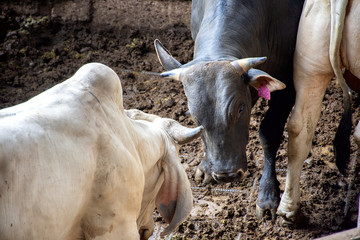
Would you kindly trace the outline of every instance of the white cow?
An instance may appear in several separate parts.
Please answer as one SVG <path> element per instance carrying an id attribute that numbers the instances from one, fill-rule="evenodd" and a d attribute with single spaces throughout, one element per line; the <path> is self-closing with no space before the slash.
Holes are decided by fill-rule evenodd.
<path id="1" fill-rule="evenodd" d="M 322 106 L 322 102 L 327 86 L 334 75 L 336 76 L 343 90 L 346 108 L 350 108 L 350 99 L 347 91 L 347 87 L 341 69 L 345 68 L 353 80 L 359 81 L 360 75 L 360 0 L 307 0 L 304 5 L 301 18 L 298 32 L 294 63 L 294 82 L 296 90 L 296 100 L 292 115 L 290 119 L 288 128 L 289 134 L 288 156 L 289 160 L 285 190 L 278 209 L 278 214 L 284 217 L 285 222 L 292 222 L 296 219 L 300 204 L 300 196 L 299 185 L 300 175 L 304 160 L 306 159 L 311 148 L 312 140 L 316 126 L 320 116 Z"/>
<path id="2" fill-rule="evenodd" d="M 24 103 L 0 111 L 0 239 L 146 239 L 153 233 L 153 212 L 156 206 L 169 225 L 163 233 L 167 234 L 174 230 L 188 215 L 192 207 L 192 196 L 190 184 L 179 160 L 178 153 L 178 146 L 200 135 L 202 127 L 187 129 L 175 121 L 143 113 L 137 110 L 124 111 L 123 104 L 121 83 L 115 72 L 107 66 L 97 63 L 92 63 L 83 66 L 70 78 Z"/>

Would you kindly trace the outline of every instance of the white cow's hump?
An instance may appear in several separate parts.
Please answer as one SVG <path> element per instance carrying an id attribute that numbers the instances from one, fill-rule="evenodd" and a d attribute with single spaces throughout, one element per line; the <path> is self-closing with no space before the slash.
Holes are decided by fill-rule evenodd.
<path id="1" fill-rule="evenodd" d="M 100 106 L 114 109 L 114 105 L 122 108 L 122 93 L 121 84 L 118 76 L 111 68 L 99 63 L 90 63 L 81 67 L 72 77 L 61 83 L 43 92 L 24 103 L 0 110 L 0 126 L 13 126 L 16 121 L 18 123 L 14 125 L 27 125 L 41 123 L 40 125 L 47 125 L 60 131 L 63 129 L 82 130 L 82 125 L 91 125 L 96 117 L 98 119 L 103 114 Z M 12 129 L 17 127 L 9 127 Z"/>
<path id="2" fill-rule="evenodd" d="M 121 94 L 122 92 L 120 80 L 117 74 L 109 67 L 103 64 L 99 63 L 88 63 L 81 67 L 69 80 L 79 81 L 84 85 L 92 89 L 95 89 L 108 95 L 115 94 Z"/>

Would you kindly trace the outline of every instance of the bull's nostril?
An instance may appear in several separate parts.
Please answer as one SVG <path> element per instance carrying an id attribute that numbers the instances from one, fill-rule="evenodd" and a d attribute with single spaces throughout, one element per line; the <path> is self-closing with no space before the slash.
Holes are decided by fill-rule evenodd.
<path id="1" fill-rule="evenodd" d="M 245 174 L 243 170 L 240 169 L 239 171 L 235 173 L 231 173 L 231 176 L 232 174 L 234 178 L 236 178 L 240 179 L 240 180 L 244 178 Z"/>
<path id="2" fill-rule="evenodd" d="M 245 175 L 245 171 L 244 173 L 242 170 L 240 174 L 242 175 L 240 175 L 240 179 L 244 179 Z"/>
<path id="3" fill-rule="evenodd" d="M 218 182 L 221 182 L 219 177 L 217 173 L 216 175 L 213 171 L 212 174 L 211 174 L 214 180 Z"/>

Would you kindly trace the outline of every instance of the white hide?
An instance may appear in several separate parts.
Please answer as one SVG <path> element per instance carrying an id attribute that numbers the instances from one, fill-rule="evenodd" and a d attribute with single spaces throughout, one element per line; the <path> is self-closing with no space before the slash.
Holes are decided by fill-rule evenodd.
<path id="1" fill-rule="evenodd" d="M 157 122 L 130 119 L 124 112 L 120 80 L 114 71 L 102 64 L 92 63 L 83 66 L 69 79 L 22 104 L 1 110 L 0 119 L 0 239 L 140 239 L 139 231 L 146 240 L 154 230 L 152 216 L 155 206 L 155 199 L 166 178 L 166 172 L 174 173 L 172 185 L 178 184 L 179 195 L 184 205 L 182 218 L 176 219 L 172 224 L 176 227 L 190 211 L 192 202 L 190 184 L 178 158 L 177 145 Z"/>
<path id="2" fill-rule="evenodd" d="M 339 54 L 341 61 L 339 64 L 352 72 L 356 77 L 360 78 L 360 1 L 350 0 L 347 5 L 347 1 L 337 1 L 339 8 L 332 10 L 341 16 L 341 4 L 346 15 L 344 23 L 338 19 L 336 26 L 331 26 L 331 3 L 334 0 L 307 0 L 304 5 L 299 27 L 294 60 L 294 81 L 296 92 L 296 101 L 288 126 L 289 136 L 288 154 L 289 160 L 285 190 L 278 209 L 278 214 L 290 220 L 294 220 L 300 205 L 300 196 L 299 183 L 301 170 L 304 162 L 311 148 L 314 132 L 321 113 L 322 102 L 325 91 L 331 79 L 335 74 L 330 59 L 339 59 L 334 55 Z M 334 48 L 330 49 L 330 37 L 331 29 L 335 30 L 340 27 L 337 38 L 339 38 L 340 52 L 333 52 Z M 343 26 L 343 32 L 340 31 Z"/>

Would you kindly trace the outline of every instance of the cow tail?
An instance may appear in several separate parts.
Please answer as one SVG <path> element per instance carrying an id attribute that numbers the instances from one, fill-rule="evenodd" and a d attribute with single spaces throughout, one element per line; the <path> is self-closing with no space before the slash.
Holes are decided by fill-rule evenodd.
<path id="1" fill-rule="evenodd" d="M 350 137 L 352 125 L 351 98 L 345 79 L 344 79 L 340 64 L 340 48 L 343 32 L 344 25 L 345 23 L 346 7 L 348 3 L 348 0 L 331 0 L 331 23 L 330 42 L 329 53 L 331 65 L 338 81 L 342 89 L 343 93 L 343 98 L 344 110 L 336 135 L 334 141 L 334 147 L 336 160 L 336 164 L 338 168 L 341 173 L 345 174 L 350 158 Z"/>

